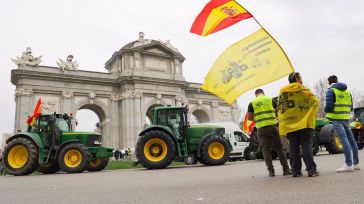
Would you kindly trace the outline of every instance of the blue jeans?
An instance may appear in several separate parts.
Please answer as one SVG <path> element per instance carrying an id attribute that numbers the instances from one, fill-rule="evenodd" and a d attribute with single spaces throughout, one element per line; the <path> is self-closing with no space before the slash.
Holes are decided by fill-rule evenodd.
<path id="1" fill-rule="evenodd" d="M 349 121 L 333 121 L 332 124 L 333 124 L 333 128 L 337 134 L 343 146 L 343 150 L 345 157 L 345 161 L 346 165 L 350 166 L 355 165 L 359 163 L 358 151 L 358 147 L 355 140 L 349 124 Z"/>

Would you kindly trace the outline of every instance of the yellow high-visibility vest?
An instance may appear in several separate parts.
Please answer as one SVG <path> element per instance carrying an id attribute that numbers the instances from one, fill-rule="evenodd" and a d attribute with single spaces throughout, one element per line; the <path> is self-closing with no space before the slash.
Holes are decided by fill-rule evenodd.
<path id="1" fill-rule="evenodd" d="M 331 120 L 349 120 L 350 118 L 350 114 L 352 103 L 351 99 L 351 95 L 350 91 L 346 90 L 345 91 L 334 88 L 332 88 L 335 94 L 336 101 L 334 105 L 334 111 L 326 114 L 326 118 L 330 119 Z"/>
<path id="2" fill-rule="evenodd" d="M 256 128 L 260 128 L 263 127 L 277 124 L 275 113 L 272 102 L 272 98 L 271 98 L 267 96 L 259 96 L 252 101 L 252 105 L 254 110 L 254 120 Z"/>

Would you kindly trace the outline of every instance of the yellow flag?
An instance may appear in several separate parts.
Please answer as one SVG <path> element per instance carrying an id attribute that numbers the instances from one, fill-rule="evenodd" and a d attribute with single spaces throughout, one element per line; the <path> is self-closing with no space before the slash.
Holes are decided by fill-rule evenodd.
<path id="1" fill-rule="evenodd" d="M 231 105 L 239 96 L 247 91 L 281 78 L 295 71 L 294 70 L 289 60 L 282 49 L 277 43 L 264 29 L 261 29 L 256 32 L 227 48 L 218 58 L 206 77 L 204 83 L 201 88 L 212 93 L 221 98 L 229 104 Z"/>

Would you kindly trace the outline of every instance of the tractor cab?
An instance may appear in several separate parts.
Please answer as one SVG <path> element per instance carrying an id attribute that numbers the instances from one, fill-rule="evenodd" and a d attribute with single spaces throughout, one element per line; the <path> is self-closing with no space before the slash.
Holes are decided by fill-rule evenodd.
<path id="1" fill-rule="evenodd" d="M 49 147 L 60 144 L 60 140 L 62 133 L 72 131 L 71 118 L 71 117 L 66 114 L 59 114 L 53 113 L 55 114 L 45 114 L 38 117 L 34 126 L 28 126 L 28 132 L 34 132 L 39 134 L 42 140 L 45 147 Z"/>
<path id="2" fill-rule="evenodd" d="M 353 121 L 364 123 L 364 107 L 360 107 L 362 108 L 355 108 L 354 111 Z"/>
<path id="3" fill-rule="evenodd" d="M 165 126 L 169 127 L 176 137 L 177 140 L 181 142 L 185 140 L 187 132 L 187 129 L 189 125 L 187 119 L 188 108 L 186 107 L 177 107 L 173 108 L 169 107 L 165 108 L 166 107 L 162 108 L 155 108 L 154 110 L 155 112 L 153 121 L 153 125 L 158 125 Z"/>

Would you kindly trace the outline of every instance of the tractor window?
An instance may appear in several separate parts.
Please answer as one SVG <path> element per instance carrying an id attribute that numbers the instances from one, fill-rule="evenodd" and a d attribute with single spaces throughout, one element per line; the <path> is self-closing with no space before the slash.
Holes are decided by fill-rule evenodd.
<path id="1" fill-rule="evenodd" d="M 158 119 L 157 124 L 160 125 L 167 125 L 167 117 L 166 110 L 159 110 L 158 113 Z"/>
<path id="2" fill-rule="evenodd" d="M 69 125 L 66 120 L 60 119 L 59 119 L 57 123 L 58 126 L 62 132 L 69 132 L 70 130 Z"/>
<path id="3" fill-rule="evenodd" d="M 359 120 L 362 121 L 364 121 L 364 111 L 362 111 L 359 116 Z"/>

